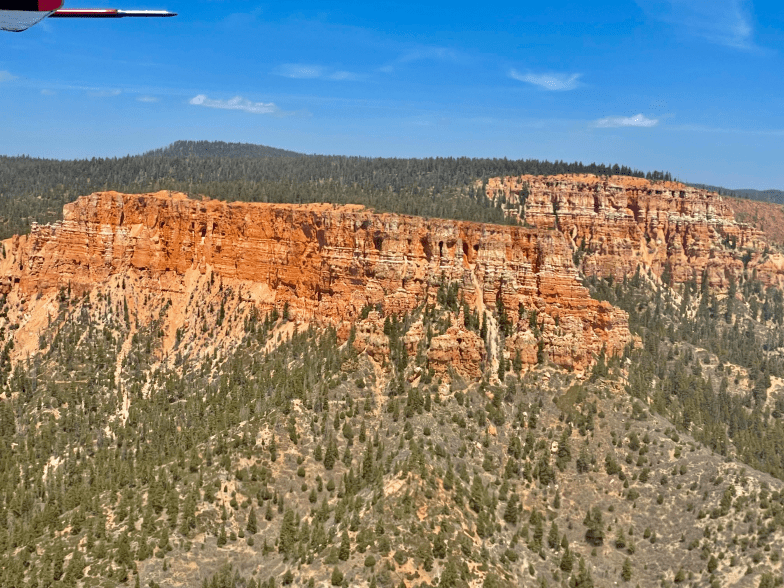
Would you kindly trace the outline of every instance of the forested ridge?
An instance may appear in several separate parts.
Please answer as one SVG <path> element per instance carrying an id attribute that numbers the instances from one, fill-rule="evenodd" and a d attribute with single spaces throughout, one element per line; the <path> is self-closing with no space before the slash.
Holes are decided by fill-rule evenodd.
<path id="1" fill-rule="evenodd" d="M 753 200 L 757 200 L 779 204 L 784 204 L 784 191 L 774 189 L 764 190 L 742 189 L 737 189 L 733 191 L 735 196 L 742 198 L 747 198 Z"/>
<path id="2" fill-rule="evenodd" d="M 167 189 L 224 200 L 298 203 L 325 202 L 362 204 L 378 211 L 498 223 L 507 223 L 502 210 L 494 207 L 474 187 L 475 181 L 501 175 L 585 173 L 645 176 L 643 172 L 624 166 L 524 160 L 455 158 L 432 158 L 410 159 L 312 155 L 307 156 L 263 146 L 214 142 L 181 142 L 142 155 L 119 158 L 64 161 L 0 156 L 0 239 L 27 232 L 31 222 L 47 223 L 61 219 L 62 205 L 80 196 L 103 190 L 137 193 Z M 648 177 L 662 179 L 670 177 L 667 172 L 648 172 Z"/>
<path id="3" fill-rule="evenodd" d="M 644 177 L 653 180 L 673 180 L 672 174 L 665 171 L 643 171 L 622 165 L 523 159 L 519 160 L 457 157 L 433 158 L 376 158 L 330 155 L 308 155 L 261 145 L 212 141 L 177 141 L 169 146 L 133 156 L 76 160 L 55 160 L 18 156 L 0 156 L 0 238 L 28 232 L 31 222 L 48 223 L 61 219 L 63 205 L 79 196 L 102 190 L 136 193 L 168 189 L 225 200 L 308 203 L 313 202 L 358 203 L 380 211 L 498 223 L 506 223 L 503 213 L 475 196 L 474 182 L 496 176 L 584 173 Z M 781 191 L 731 190 L 719 187 L 691 184 L 727 195 L 781 203 Z"/>
<path id="4" fill-rule="evenodd" d="M 288 150 L 271 147 L 263 145 L 243 143 L 229 143 L 221 141 L 177 141 L 167 146 L 146 152 L 142 155 L 169 157 L 223 157 L 246 158 L 273 157 L 290 157 L 303 156 L 304 154 Z"/>

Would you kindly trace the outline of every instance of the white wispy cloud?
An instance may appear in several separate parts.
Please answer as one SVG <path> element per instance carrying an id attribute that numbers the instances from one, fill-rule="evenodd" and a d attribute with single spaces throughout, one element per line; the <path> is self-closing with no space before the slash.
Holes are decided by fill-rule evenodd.
<path id="1" fill-rule="evenodd" d="M 317 65 L 297 64 L 283 64 L 273 72 L 278 75 L 295 79 L 315 79 L 323 76 L 323 68 Z"/>
<path id="2" fill-rule="evenodd" d="M 525 74 L 521 73 L 514 69 L 509 72 L 510 77 L 516 80 L 536 85 L 547 90 L 554 91 L 563 91 L 572 90 L 578 87 L 581 74 L 544 73 L 540 74 L 529 73 Z"/>
<path id="3" fill-rule="evenodd" d="M 342 70 L 336 70 L 317 65 L 309 64 L 284 64 L 273 70 L 273 74 L 294 79 L 322 79 L 334 81 L 353 81 L 359 79 L 358 75 L 354 73 Z"/>
<path id="4" fill-rule="evenodd" d="M 637 0 L 637 4 L 651 17 L 670 24 L 689 35 L 702 37 L 710 42 L 741 50 L 754 50 L 758 49 L 754 42 L 750 0 Z"/>
<path id="5" fill-rule="evenodd" d="M 435 46 L 417 46 L 403 54 L 393 61 L 381 67 L 376 70 L 383 73 L 391 73 L 403 65 L 421 61 L 448 62 L 458 63 L 466 60 L 467 56 L 447 47 Z"/>
<path id="6" fill-rule="evenodd" d="M 237 96 L 229 100 L 223 100 L 209 99 L 206 95 L 200 94 L 188 101 L 192 105 L 202 106 L 212 108 L 232 110 L 238 110 L 255 114 L 277 114 L 281 113 L 280 109 L 273 103 L 253 102 L 240 96 Z"/>
<path id="7" fill-rule="evenodd" d="M 151 96 L 138 96 L 136 100 L 140 102 L 147 103 L 155 103 L 159 101 L 159 98 Z"/>
<path id="8" fill-rule="evenodd" d="M 358 75 L 351 72 L 343 71 L 336 71 L 329 74 L 326 78 L 335 81 L 353 81 L 359 79 Z"/>
<path id="9" fill-rule="evenodd" d="M 3 82 L 13 81 L 14 80 L 18 78 L 10 73 L 11 72 L 5 71 L 0 71 L 0 83 Z"/>
<path id="10" fill-rule="evenodd" d="M 52 90 L 48 89 L 42 89 L 41 92 L 42 95 L 48 96 L 52 96 L 56 95 L 56 92 Z"/>
<path id="11" fill-rule="evenodd" d="M 659 123 L 658 119 L 649 118 L 640 113 L 629 117 L 618 116 L 606 117 L 595 121 L 593 126 L 600 128 L 631 127 L 643 127 L 647 128 L 655 126 Z"/>
<path id="12" fill-rule="evenodd" d="M 123 92 L 118 89 L 99 89 L 97 90 L 89 91 L 88 95 L 95 98 L 99 98 L 114 97 L 119 95 Z"/>
<path id="13" fill-rule="evenodd" d="M 430 46 L 422 46 L 415 49 L 401 56 L 397 61 L 401 63 L 405 63 L 424 60 L 441 61 L 459 61 L 459 54 L 454 50 L 446 47 Z"/>

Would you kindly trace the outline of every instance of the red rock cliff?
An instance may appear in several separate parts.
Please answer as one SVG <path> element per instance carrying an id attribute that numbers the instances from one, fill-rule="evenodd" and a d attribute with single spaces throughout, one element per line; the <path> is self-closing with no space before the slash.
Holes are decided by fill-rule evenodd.
<path id="1" fill-rule="evenodd" d="M 585 273 L 620 276 L 633 274 L 639 265 L 661 275 L 669 262 L 673 282 L 683 282 L 696 273 L 698 281 L 705 269 L 712 285 L 725 287 L 731 274 L 741 272 L 744 267 L 744 258 L 750 270 L 757 268 L 761 279 L 768 283 L 781 283 L 784 260 L 765 255 L 766 243 L 761 231 L 736 221 L 730 202 L 717 194 L 675 182 L 652 182 L 645 179 L 621 176 L 601 177 L 590 175 L 492 177 L 487 184 L 487 197 L 505 199 L 508 213 L 518 217 L 527 225 L 544 228 L 558 228 L 567 238 Z"/>
<path id="2" fill-rule="evenodd" d="M 561 233 L 555 231 L 374 213 L 357 206 L 256 204 L 188 200 L 184 195 L 165 193 L 134 195 L 105 192 L 82 197 L 64 208 L 64 221 L 50 226 L 34 226 L 29 237 L 16 237 L 4 243 L 10 253 L 0 267 L 6 290 L 15 289 L 28 298 L 70 287 L 73 292 L 87 291 L 120 275 L 133 277 L 152 293 L 165 290 L 175 305 L 186 302 L 185 276 L 213 274 L 225 282 L 253 292 L 248 298 L 262 310 L 288 303 L 293 314 L 307 321 L 343 325 L 354 322 L 365 305 L 383 303 L 384 312 L 403 313 L 419 306 L 428 298 L 432 300 L 440 282 L 459 282 L 469 305 L 482 312 L 486 306 L 494 309 L 498 295 L 516 319 L 520 303 L 529 312 L 535 309 L 546 353 L 559 365 L 583 367 L 604 347 L 613 354 L 630 341 L 625 312 L 591 299 L 578 280 L 571 249 Z M 528 320 L 517 322 L 518 340 L 535 347 L 538 342 L 527 334 Z M 520 343 L 523 358 L 531 357 L 531 350 Z"/>

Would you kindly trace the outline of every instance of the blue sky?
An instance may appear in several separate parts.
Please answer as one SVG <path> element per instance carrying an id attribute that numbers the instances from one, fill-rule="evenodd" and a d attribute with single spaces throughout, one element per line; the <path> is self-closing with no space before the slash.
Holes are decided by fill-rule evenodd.
<path id="1" fill-rule="evenodd" d="M 784 13 L 776 3 L 744 0 L 633 0 L 518 3 L 392 2 L 254 2 L 242 0 L 66 0 L 66 7 L 110 7 L 128 9 L 167 9 L 180 13 L 174 19 L 49 20 L 23 33 L 0 33 L 0 154 L 66 158 L 114 156 L 139 153 L 181 139 L 253 142 L 310 153 L 411 157 L 422 156 L 480 156 L 619 163 L 646 170 L 665 169 L 682 179 L 737 188 L 784 188 Z"/>

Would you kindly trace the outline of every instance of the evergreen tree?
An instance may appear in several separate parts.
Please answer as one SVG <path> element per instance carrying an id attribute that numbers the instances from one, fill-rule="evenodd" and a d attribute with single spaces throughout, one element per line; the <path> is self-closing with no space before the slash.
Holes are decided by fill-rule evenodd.
<path id="1" fill-rule="evenodd" d="M 257 519 L 256 515 L 255 508 L 251 507 L 248 516 L 247 520 L 246 529 L 250 534 L 255 534 L 257 531 Z"/>
<path id="2" fill-rule="evenodd" d="M 626 556 L 623 566 L 621 574 L 622 579 L 627 582 L 631 579 L 632 575 L 632 567 L 630 558 Z"/>
<path id="3" fill-rule="evenodd" d="M 548 546 L 552 549 L 558 550 L 560 544 L 560 536 L 559 531 L 557 525 L 554 520 L 551 525 L 550 530 L 548 536 Z"/>
<path id="4" fill-rule="evenodd" d="M 567 573 L 571 572 L 573 567 L 573 557 L 567 544 L 565 548 L 560 560 L 559 569 Z"/>
<path id="5" fill-rule="evenodd" d="M 451 588 L 455 587 L 460 579 L 460 574 L 458 569 L 452 559 L 448 559 L 442 571 L 439 582 L 438 588 Z"/>
<path id="6" fill-rule="evenodd" d="M 583 523 L 587 528 L 585 535 L 586 541 L 591 544 L 597 546 L 603 544 L 604 534 L 601 510 L 597 507 L 592 507 L 587 513 Z"/>
<path id="7" fill-rule="evenodd" d="M 506 505 L 503 517 L 506 522 L 513 525 L 518 523 L 521 508 L 519 496 L 515 493 L 510 495 Z"/>
<path id="8" fill-rule="evenodd" d="M 196 495 L 197 491 L 194 487 L 188 494 L 185 499 L 181 515 L 180 533 L 186 536 L 197 527 L 196 512 L 197 500 Z"/>
<path id="9" fill-rule="evenodd" d="M 341 541 L 338 553 L 338 558 L 342 561 L 347 561 L 349 558 L 351 550 L 350 545 L 350 541 L 348 533 L 344 531 L 341 537 Z"/>
<path id="10" fill-rule="evenodd" d="M 271 436 L 269 447 L 270 459 L 274 463 L 277 459 L 277 444 L 275 434 L 274 436 L 274 432 Z"/>
<path id="11" fill-rule="evenodd" d="M 324 466 L 326 470 L 332 470 L 337 459 L 339 455 L 337 445 L 334 438 L 330 438 L 327 444 L 327 447 L 324 456 Z"/>
<path id="12" fill-rule="evenodd" d="M 472 510 L 479 514 L 482 511 L 484 502 L 485 490 L 480 477 L 477 473 L 473 479 L 469 497 L 469 504 Z"/>
<path id="13" fill-rule="evenodd" d="M 130 541 L 126 530 L 120 536 L 118 540 L 115 560 L 118 565 L 127 568 L 132 566 L 133 562 L 130 545 Z"/>
<path id="14" fill-rule="evenodd" d="M 442 531 L 434 536 L 432 550 L 434 558 L 439 559 L 444 559 L 446 556 L 446 545 L 445 538 Z"/>
<path id="15" fill-rule="evenodd" d="M 594 584 L 590 571 L 587 569 L 584 558 L 580 556 L 578 573 L 576 577 L 572 577 L 574 581 L 571 585 L 575 588 L 593 588 Z"/>
<path id="16" fill-rule="evenodd" d="M 298 527 L 296 517 L 296 513 L 290 509 L 286 509 L 281 526 L 278 543 L 280 552 L 286 555 L 290 555 L 292 553 L 297 541 Z"/>

